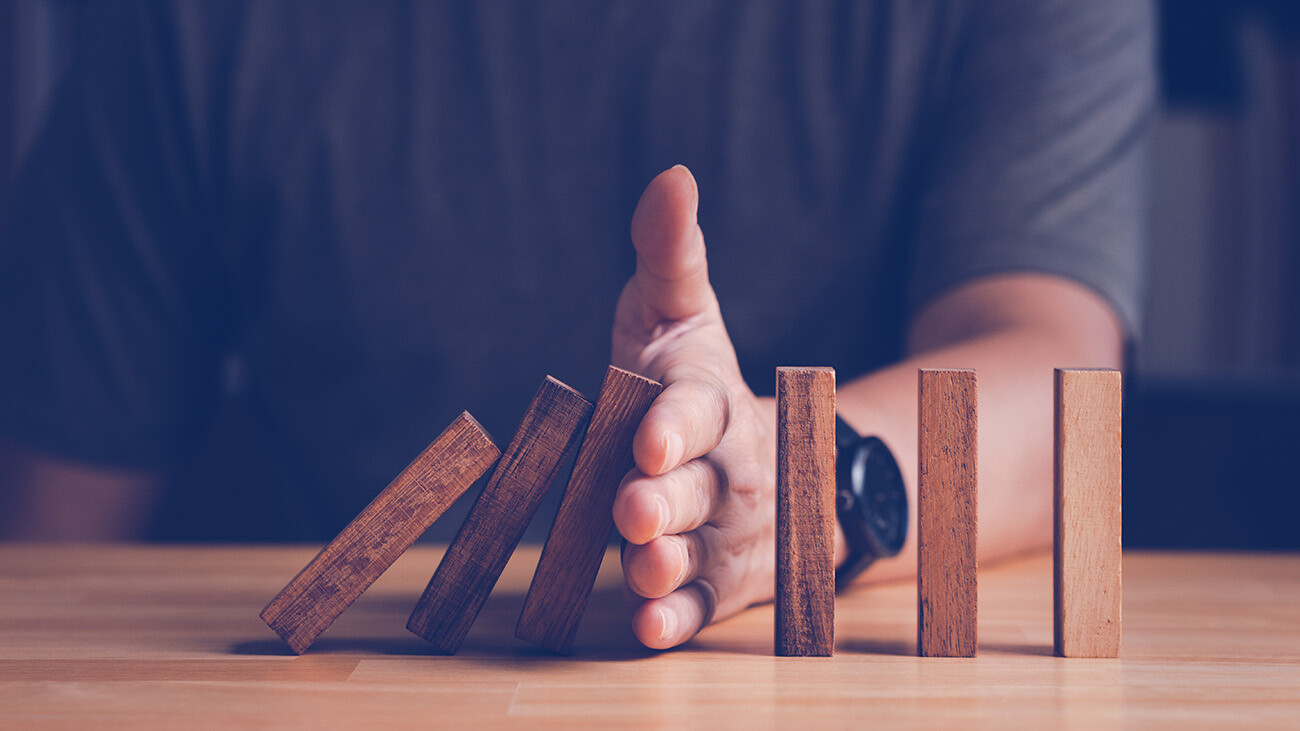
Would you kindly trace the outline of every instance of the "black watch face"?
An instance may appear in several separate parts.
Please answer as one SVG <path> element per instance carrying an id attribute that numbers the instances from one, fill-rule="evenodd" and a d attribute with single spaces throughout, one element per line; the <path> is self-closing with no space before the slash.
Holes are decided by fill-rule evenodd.
<path id="1" fill-rule="evenodd" d="M 900 552 L 905 541 L 908 522 L 906 493 L 901 473 L 891 453 L 879 439 L 869 438 L 862 442 L 855 460 L 853 482 L 856 490 L 860 490 L 859 508 L 877 545 L 880 556 L 893 556 Z"/>

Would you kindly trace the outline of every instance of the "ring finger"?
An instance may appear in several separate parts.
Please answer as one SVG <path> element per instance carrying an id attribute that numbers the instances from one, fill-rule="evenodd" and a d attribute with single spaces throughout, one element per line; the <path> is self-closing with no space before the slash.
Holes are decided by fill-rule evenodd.
<path id="1" fill-rule="evenodd" d="M 638 595 L 651 599 L 663 597 L 693 581 L 710 568 L 716 557 L 711 544 L 719 535 L 715 527 L 707 524 L 696 530 L 681 534 L 661 536 L 643 545 L 628 544 L 622 555 L 623 572 L 628 585 Z"/>

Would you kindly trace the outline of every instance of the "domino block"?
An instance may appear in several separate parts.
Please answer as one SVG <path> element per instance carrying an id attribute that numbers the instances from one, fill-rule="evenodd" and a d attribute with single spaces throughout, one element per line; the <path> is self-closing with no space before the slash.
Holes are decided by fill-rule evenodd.
<path id="1" fill-rule="evenodd" d="M 462 413 L 295 577 L 262 611 L 260 616 L 298 655 L 302 653 L 472 484 L 491 466 L 501 453 L 486 432 L 468 413 Z"/>
<path id="2" fill-rule="evenodd" d="M 918 655 L 930 657 L 975 657 L 977 648 L 977 380 L 974 370 L 919 370 L 918 590 Z"/>
<path id="3" fill-rule="evenodd" d="M 431 642 L 437 651 L 452 655 L 458 650 L 569 451 L 575 446 L 593 407 L 579 393 L 549 376 L 539 388 L 512 440 L 447 551 L 410 616 L 407 629 Z"/>
<path id="4" fill-rule="evenodd" d="M 1118 656 L 1121 637 L 1122 581 L 1121 570 L 1122 376 L 1118 370 L 1055 370 L 1054 589 L 1054 649 L 1059 657 L 1113 658 Z"/>
<path id="5" fill-rule="evenodd" d="M 777 441 L 775 654 L 781 656 L 829 656 L 833 654 L 834 604 L 834 550 L 836 474 L 835 415 L 835 371 L 830 368 L 777 368 Z"/>
<path id="6" fill-rule="evenodd" d="M 519 639 L 562 653 L 570 652 L 579 622 L 585 610 L 613 527 L 612 507 L 620 481 L 633 465 L 632 440 L 642 419 L 662 389 L 662 384 L 610 365 L 605 378 L 569 483 L 528 591 L 515 633 Z"/>

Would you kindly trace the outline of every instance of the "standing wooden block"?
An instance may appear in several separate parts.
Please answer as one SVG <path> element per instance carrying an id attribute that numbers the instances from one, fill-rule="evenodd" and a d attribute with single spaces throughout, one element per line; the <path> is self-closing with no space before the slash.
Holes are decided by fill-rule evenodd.
<path id="1" fill-rule="evenodd" d="M 486 432 L 468 413 L 463 413 L 397 477 L 266 606 L 259 616 L 296 652 L 300 654 L 352 604 L 438 517 L 490 467 L 501 453 Z"/>
<path id="2" fill-rule="evenodd" d="M 977 650 L 977 381 L 974 370 L 921 370 L 919 376 L 918 590 L 918 654 L 929 657 L 975 657 Z"/>
<path id="3" fill-rule="evenodd" d="M 1121 572 L 1122 376 L 1118 370 L 1056 370 L 1055 375 L 1054 618 L 1056 655 L 1064 657 L 1117 657 L 1121 638 Z"/>
<path id="4" fill-rule="evenodd" d="M 578 392 L 549 376 L 537 392 L 511 442 L 440 563 L 409 619 L 407 629 L 431 642 L 439 652 L 454 654 L 459 648 L 571 448 L 575 445 L 593 407 Z"/>
<path id="5" fill-rule="evenodd" d="M 576 631 L 587 604 L 613 528 L 612 507 L 620 481 L 633 466 L 632 441 L 640 422 L 663 387 L 660 383 L 609 365 L 594 412 L 563 499 L 532 580 L 515 632 L 518 638 L 565 654 L 571 650 Z"/>
<path id="6" fill-rule="evenodd" d="M 835 414 L 835 371 L 830 368 L 777 368 L 777 441 L 775 653 L 780 656 L 829 656 L 833 654 L 834 604 L 835 595 L 834 556 L 836 473 Z"/>

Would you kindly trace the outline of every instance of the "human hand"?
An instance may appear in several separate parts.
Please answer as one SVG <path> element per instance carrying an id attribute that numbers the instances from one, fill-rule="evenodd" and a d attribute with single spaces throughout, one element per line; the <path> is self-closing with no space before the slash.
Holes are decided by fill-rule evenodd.
<path id="1" fill-rule="evenodd" d="M 623 555 L 623 573 L 630 589 L 644 599 L 632 615 L 633 631 L 647 647 L 663 649 L 685 642 L 707 625 L 772 597 L 774 574 L 775 411 L 772 399 L 758 399 L 744 382 L 709 279 L 703 235 L 697 223 L 698 189 L 688 169 L 680 165 L 658 175 L 644 191 L 632 220 L 632 238 L 637 254 L 637 270 L 619 296 L 613 334 L 613 363 L 664 383 L 665 388 L 641 422 L 632 444 L 636 466 L 622 481 L 613 508 L 614 521 L 628 544 Z"/>

